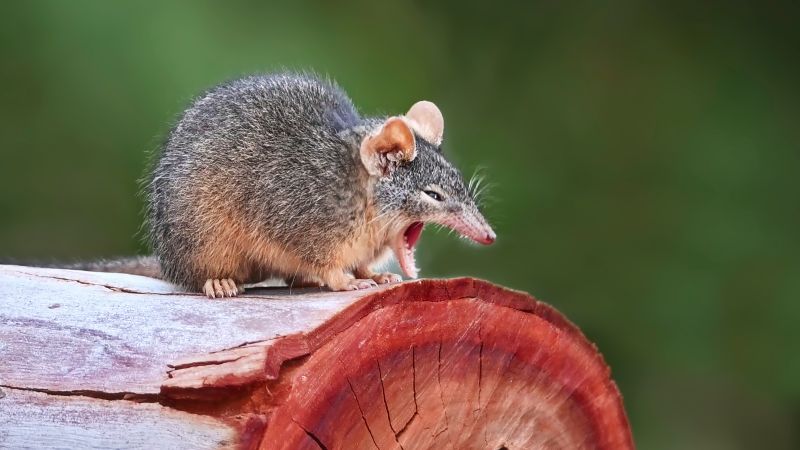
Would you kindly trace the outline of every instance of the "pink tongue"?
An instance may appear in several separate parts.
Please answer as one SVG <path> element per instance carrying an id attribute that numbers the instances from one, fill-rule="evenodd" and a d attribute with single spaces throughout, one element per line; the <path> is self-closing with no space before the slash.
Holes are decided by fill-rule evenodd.
<path id="1" fill-rule="evenodd" d="M 423 229 L 424 224 L 420 222 L 415 222 L 406 230 L 405 234 L 409 249 L 413 248 L 413 246 L 417 243 Z"/>

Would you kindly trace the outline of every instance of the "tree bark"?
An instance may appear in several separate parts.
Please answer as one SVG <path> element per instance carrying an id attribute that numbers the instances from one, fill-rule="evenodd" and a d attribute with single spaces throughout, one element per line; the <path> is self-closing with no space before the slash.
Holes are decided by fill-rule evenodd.
<path id="1" fill-rule="evenodd" d="M 137 276 L 9 266 L 0 267 L 0 448 L 129 449 L 137 448 L 246 449 L 490 449 L 633 449 L 634 445 L 618 390 L 598 350 L 559 312 L 528 295 L 472 279 L 422 280 L 352 292 L 331 292 L 319 289 L 251 288 L 242 298 L 210 300 L 198 294 L 183 293 L 168 283 Z"/>

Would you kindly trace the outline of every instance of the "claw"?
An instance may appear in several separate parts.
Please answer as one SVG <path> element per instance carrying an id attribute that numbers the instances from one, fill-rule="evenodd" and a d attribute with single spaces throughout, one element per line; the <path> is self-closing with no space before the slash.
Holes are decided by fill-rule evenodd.
<path id="1" fill-rule="evenodd" d="M 224 298 L 224 292 L 218 279 L 214 279 L 213 282 L 214 291 L 215 295 L 219 297 L 220 298 Z"/>
<path id="2" fill-rule="evenodd" d="M 352 281 L 358 286 L 358 289 L 369 289 L 375 287 L 377 287 L 377 283 L 373 280 L 369 279 L 357 279 Z"/>
<path id="3" fill-rule="evenodd" d="M 223 279 L 219 281 L 225 293 L 229 297 L 233 297 L 238 294 L 238 290 L 235 283 L 232 279 Z"/>
<path id="4" fill-rule="evenodd" d="M 402 278 L 398 275 L 386 272 L 388 273 L 375 274 L 372 278 L 377 284 L 384 284 L 397 283 L 402 282 Z"/>
<path id="5" fill-rule="evenodd" d="M 204 285 L 203 290 L 204 294 L 209 298 L 214 299 L 215 295 L 213 285 L 213 280 L 209 279 L 208 279 Z"/>
<path id="6" fill-rule="evenodd" d="M 375 287 L 377 287 L 377 283 L 375 281 L 368 279 L 350 279 L 347 284 L 338 289 L 333 290 L 344 290 L 348 291 L 369 289 Z"/>
<path id="7" fill-rule="evenodd" d="M 229 277 L 225 279 L 208 279 L 203 287 L 203 293 L 209 298 L 213 299 L 215 298 L 234 297 L 244 292 L 244 285 L 237 285 L 235 281 Z"/>

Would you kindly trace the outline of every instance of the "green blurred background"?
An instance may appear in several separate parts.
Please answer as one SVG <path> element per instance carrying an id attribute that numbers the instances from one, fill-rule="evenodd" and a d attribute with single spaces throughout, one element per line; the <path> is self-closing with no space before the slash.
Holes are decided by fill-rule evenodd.
<path id="1" fill-rule="evenodd" d="M 137 235 L 142 219 L 137 180 L 145 170 L 148 152 L 157 148 L 176 118 L 196 94 L 226 79 L 283 68 L 312 69 L 335 78 L 365 114 L 402 113 L 418 99 L 434 100 L 446 117 L 445 150 L 468 176 L 480 165 L 494 188 L 485 210 L 500 237 L 494 246 L 479 249 L 442 232 L 426 231 L 417 252 L 424 277 L 471 275 L 532 293 L 566 313 L 602 350 L 623 393 L 636 440 L 640 449 L 800 449 L 800 7 L 797 2 L 656 1 L 543 1 L 502 4 L 489 2 L 207 2 L 5 1 L 0 4 L 0 255 L 21 258 L 93 258 L 146 252 Z"/>

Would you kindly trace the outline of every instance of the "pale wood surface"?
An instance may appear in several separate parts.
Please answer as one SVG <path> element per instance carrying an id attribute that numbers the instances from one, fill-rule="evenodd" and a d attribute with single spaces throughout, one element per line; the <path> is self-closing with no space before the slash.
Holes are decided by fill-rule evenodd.
<path id="1" fill-rule="evenodd" d="M 55 396 L 37 392 L 0 388 L 5 395 L 0 401 L 0 449 L 27 449 L 85 449 L 89 450 L 128 449 L 234 449 L 239 440 L 235 428 L 210 417 L 178 411 L 153 403 L 138 403 L 127 401 L 110 401 L 78 396 Z"/>
<path id="2" fill-rule="evenodd" d="M 357 292 L 321 293 L 319 289 L 293 290 L 294 296 L 286 289 L 264 288 L 252 290 L 240 298 L 212 300 L 201 295 L 181 293 L 168 283 L 140 276 L 12 266 L 0 266 L 0 362 L 0 385 L 64 391 L 84 390 L 120 393 L 157 394 L 164 379 L 168 365 L 182 358 L 229 349 L 242 345 L 312 330 L 365 294 Z"/>

